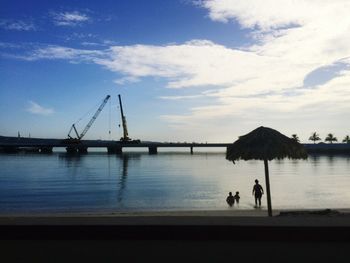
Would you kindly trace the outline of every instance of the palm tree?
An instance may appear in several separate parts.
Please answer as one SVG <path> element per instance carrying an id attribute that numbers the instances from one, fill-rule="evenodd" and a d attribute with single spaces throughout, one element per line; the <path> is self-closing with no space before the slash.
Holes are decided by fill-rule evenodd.
<path id="1" fill-rule="evenodd" d="M 325 141 L 327 141 L 331 143 L 332 145 L 333 141 L 337 141 L 337 138 L 335 137 L 334 136 L 332 133 L 329 133 L 325 139 Z"/>
<path id="2" fill-rule="evenodd" d="M 310 135 L 309 140 L 313 141 L 315 145 L 315 143 L 316 141 L 321 140 L 321 139 L 317 133 L 315 132 L 313 132 L 311 136 Z"/>
<path id="3" fill-rule="evenodd" d="M 292 134 L 291 138 L 297 142 L 300 142 L 299 137 L 298 138 L 297 134 Z"/>
<path id="4" fill-rule="evenodd" d="M 344 142 L 350 144 L 350 139 L 349 135 L 346 135 L 342 142 Z"/>

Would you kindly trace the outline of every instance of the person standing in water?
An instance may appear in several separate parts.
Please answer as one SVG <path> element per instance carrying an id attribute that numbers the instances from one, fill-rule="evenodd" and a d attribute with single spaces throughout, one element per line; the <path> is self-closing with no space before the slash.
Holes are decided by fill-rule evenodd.
<path id="1" fill-rule="evenodd" d="M 230 207 L 231 206 L 234 205 L 235 200 L 234 197 L 233 195 L 232 197 L 232 192 L 229 192 L 229 194 L 227 198 L 226 197 L 226 201 Z"/>
<path id="2" fill-rule="evenodd" d="M 260 185 L 258 180 L 256 178 L 255 183 L 255 185 L 253 187 L 252 193 L 255 197 L 255 204 L 257 208 L 257 206 L 259 202 L 259 207 L 261 207 L 261 198 L 264 193 L 262 186 Z"/>
<path id="3" fill-rule="evenodd" d="M 239 204 L 239 202 L 240 198 L 239 193 L 237 190 L 236 193 L 234 197 L 236 203 Z"/>

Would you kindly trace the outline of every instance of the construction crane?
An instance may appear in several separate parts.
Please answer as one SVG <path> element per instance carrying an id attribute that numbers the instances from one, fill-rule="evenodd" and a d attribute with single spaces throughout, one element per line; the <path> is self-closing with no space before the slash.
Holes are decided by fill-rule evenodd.
<path id="1" fill-rule="evenodd" d="M 68 140 L 73 140 L 77 142 L 78 142 L 82 139 L 94 122 L 102 110 L 109 99 L 111 97 L 108 94 L 101 104 L 89 122 L 85 127 L 83 131 L 79 134 L 75 126 L 75 124 L 72 125 L 69 131 L 68 136 Z M 74 130 L 76 137 L 77 138 L 72 137 L 71 134 L 72 130 Z"/>
<path id="2" fill-rule="evenodd" d="M 122 122 L 123 132 L 123 137 L 120 138 L 120 141 L 126 143 L 130 144 L 128 143 L 137 144 L 141 142 L 139 139 L 137 139 L 135 140 L 128 137 L 128 132 L 127 127 L 126 118 L 124 114 L 122 105 L 121 98 L 120 94 L 118 94 L 120 109 Z"/>
<path id="3" fill-rule="evenodd" d="M 128 133 L 126 119 L 124 115 L 122 106 L 121 97 L 119 93 L 118 95 L 120 108 L 121 114 L 122 123 L 123 131 L 123 137 L 121 137 L 120 141 L 124 141 L 125 142 L 130 141 L 132 140 L 128 137 Z"/>

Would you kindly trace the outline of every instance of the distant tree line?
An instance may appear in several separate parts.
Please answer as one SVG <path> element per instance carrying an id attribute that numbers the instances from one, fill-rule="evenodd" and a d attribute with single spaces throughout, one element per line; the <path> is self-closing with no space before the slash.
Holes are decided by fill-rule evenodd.
<path id="1" fill-rule="evenodd" d="M 333 142 L 337 142 L 339 140 L 331 133 L 329 133 L 324 140 L 326 142 L 328 142 L 332 144 Z M 309 138 L 309 140 L 314 142 L 314 144 L 318 141 L 322 140 L 317 132 L 313 132 Z M 346 135 L 344 139 L 341 141 L 344 143 L 350 143 L 350 139 L 349 135 Z M 291 138 L 296 141 L 299 142 L 300 142 L 299 137 L 298 138 L 297 134 L 292 134 Z"/>

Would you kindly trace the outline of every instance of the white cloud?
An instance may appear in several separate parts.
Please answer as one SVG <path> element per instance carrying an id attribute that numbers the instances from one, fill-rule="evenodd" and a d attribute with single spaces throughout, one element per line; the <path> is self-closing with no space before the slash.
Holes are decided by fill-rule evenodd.
<path id="1" fill-rule="evenodd" d="M 85 22 L 87 22 L 92 19 L 87 15 L 76 11 L 72 11 L 74 12 L 67 12 L 51 13 L 51 16 L 52 14 L 54 24 L 58 26 L 74 26 L 79 25 Z"/>
<path id="2" fill-rule="evenodd" d="M 350 85 L 349 71 L 344 71 L 339 74 L 333 74 L 333 78 L 308 88 L 303 87 L 304 81 L 310 73 L 340 62 L 349 66 L 350 48 L 350 2 L 346 0 L 311 0 L 307 1 L 297 0 L 274 1 L 270 0 L 259 1 L 247 0 L 242 1 L 230 0 L 209 0 L 200 2 L 202 7 L 208 10 L 209 18 L 216 22 L 237 23 L 243 28 L 249 28 L 255 44 L 241 49 L 229 48 L 207 40 L 194 40 L 179 44 L 157 45 L 142 45 L 120 46 L 114 44 L 107 50 L 80 50 L 57 46 L 38 49 L 28 57 L 32 59 L 63 59 L 92 62 L 125 76 L 116 82 L 121 84 L 131 80 L 140 80 L 144 77 L 160 77 L 167 80 L 167 87 L 179 89 L 198 87 L 210 88 L 211 92 L 199 92 L 191 96 L 198 96 L 198 100 L 203 97 L 210 97 L 215 105 L 191 108 L 187 115 L 166 115 L 161 117 L 175 125 L 187 127 L 217 119 L 231 118 L 246 122 L 251 122 L 285 120 L 315 121 L 321 112 L 326 116 L 332 116 L 329 121 L 335 120 L 349 110 L 350 101 L 348 89 Z M 174 100 L 184 98 L 179 90 L 180 95 L 173 97 Z M 292 126 L 294 122 L 290 121 L 284 125 Z M 171 97 L 160 96 L 167 100 Z"/>
<path id="3" fill-rule="evenodd" d="M 314 10 L 315 4 L 319 4 L 320 1 L 316 1 L 312 0 L 308 1 L 300 0 L 284 0 L 282 4 L 280 1 L 272 0 L 257 1 L 251 0 L 244 1 L 234 0 L 205 0 L 200 3 L 204 8 L 208 9 L 210 18 L 215 21 L 226 22 L 230 20 L 236 20 L 242 27 L 251 28 L 257 27 L 262 30 L 267 31 L 274 29 L 287 27 L 293 24 L 299 25 L 310 19 L 321 10 L 320 9 Z M 325 2 L 331 2 L 326 0 Z"/>
<path id="4" fill-rule="evenodd" d="M 81 41 L 81 45 L 84 46 L 89 46 L 93 47 L 93 46 L 97 47 L 98 46 L 102 46 L 102 44 L 94 42 L 83 41 L 82 43 Z"/>
<path id="5" fill-rule="evenodd" d="M 77 49 L 59 46 L 48 46 L 44 47 L 38 48 L 25 55 L 20 55 L 16 57 L 21 58 L 27 60 L 32 60 L 49 59 L 53 60 L 54 59 L 65 59 L 70 60 L 74 62 L 84 61 L 93 62 L 97 58 L 106 54 L 102 51 L 94 50 L 89 50 Z"/>
<path id="6" fill-rule="evenodd" d="M 205 40 L 194 40 L 181 44 L 175 44 L 164 46 L 139 45 L 129 46 L 112 46 L 108 52 L 108 57 L 100 59 L 96 59 L 95 62 L 106 67 L 111 71 L 120 72 L 128 76 L 140 78 L 149 76 L 158 77 L 169 78 L 168 88 L 180 88 L 213 85 L 220 86 L 232 84 L 243 81 L 251 76 L 250 72 L 246 68 L 251 66 L 251 70 L 258 70 L 259 67 L 268 66 L 274 58 L 267 57 L 260 60 L 255 53 L 231 49 Z"/>
<path id="7" fill-rule="evenodd" d="M 31 101 L 29 101 L 29 108 L 28 106 L 27 111 L 33 114 L 42 115 L 46 115 L 44 116 L 50 115 L 54 113 L 54 110 L 51 108 L 46 108 L 42 106 L 35 102 Z"/>
<path id="8" fill-rule="evenodd" d="M 5 42 L 0 42 L 0 48 L 7 49 L 7 48 L 12 49 L 17 49 L 22 48 L 22 45 L 18 44 L 16 44 Z"/>
<path id="9" fill-rule="evenodd" d="M 157 97 L 160 99 L 169 100 L 178 100 L 191 99 L 195 99 L 200 98 L 205 96 L 200 94 L 198 95 L 194 95 L 178 96 L 161 96 Z"/>
<path id="10" fill-rule="evenodd" d="M 0 22 L 0 28 L 2 28 L 6 30 L 23 31 L 34 31 L 37 29 L 33 22 L 27 22 L 20 20 L 13 20 L 1 19 Z"/>
<path id="11" fill-rule="evenodd" d="M 124 85 L 128 83 L 135 83 L 140 81 L 140 79 L 136 77 L 130 76 L 129 77 L 125 77 L 118 79 L 114 80 L 114 84 L 115 83 L 119 85 Z"/>
<path id="12" fill-rule="evenodd" d="M 218 122 L 220 126 L 224 125 L 227 130 L 237 130 L 241 127 L 251 126 L 251 129 L 259 125 L 265 125 L 279 128 L 280 127 L 285 128 L 290 131 L 298 131 L 303 137 L 303 141 L 307 142 L 307 134 L 312 131 L 307 129 L 316 129 L 320 132 L 326 133 L 329 128 L 339 132 L 346 132 L 350 127 L 348 123 L 344 121 L 350 109 L 350 93 L 348 88 L 350 84 L 350 71 L 346 71 L 339 76 L 324 84 L 311 89 L 298 89 L 293 96 L 287 96 L 282 93 L 277 93 L 260 96 L 248 96 L 244 97 L 226 96 L 219 97 L 216 105 L 193 107 L 187 115 L 163 115 L 162 119 L 170 123 L 173 127 L 181 130 L 202 127 L 204 132 L 207 127 L 216 127 Z"/>

